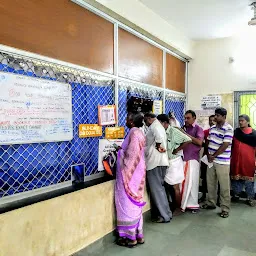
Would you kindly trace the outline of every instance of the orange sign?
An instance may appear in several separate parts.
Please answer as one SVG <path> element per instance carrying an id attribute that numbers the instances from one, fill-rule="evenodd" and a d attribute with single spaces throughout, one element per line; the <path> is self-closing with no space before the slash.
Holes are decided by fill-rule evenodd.
<path id="1" fill-rule="evenodd" d="M 119 139 L 124 138 L 125 134 L 125 130 L 124 127 L 107 127 L 105 130 L 105 138 L 108 139 Z"/>
<path id="2" fill-rule="evenodd" d="M 97 124 L 79 124 L 79 137 L 81 138 L 94 137 L 98 137 L 102 136 L 102 127 Z"/>

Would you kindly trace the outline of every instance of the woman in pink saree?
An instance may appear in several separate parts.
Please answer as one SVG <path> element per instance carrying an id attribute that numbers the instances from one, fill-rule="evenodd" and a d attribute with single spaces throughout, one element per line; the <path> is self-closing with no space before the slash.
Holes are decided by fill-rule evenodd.
<path id="1" fill-rule="evenodd" d="M 146 169 L 144 157 L 145 136 L 139 127 L 143 127 L 143 116 L 140 114 L 128 114 L 126 126 L 131 129 L 118 152 L 117 166 L 115 190 L 115 201 L 117 216 L 117 230 L 119 237 L 117 241 L 117 244 L 122 246 L 131 247 L 144 243 L 143 230 L 143 220 L 142 209 L 145 204 L 143 200 L 145 181 Z"/>

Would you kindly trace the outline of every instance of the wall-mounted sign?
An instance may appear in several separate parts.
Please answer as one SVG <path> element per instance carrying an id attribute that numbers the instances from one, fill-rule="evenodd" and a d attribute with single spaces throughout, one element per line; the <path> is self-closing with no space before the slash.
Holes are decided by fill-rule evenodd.
<path id="1" fill-rule="evenodd" d="M 153 108 L 152 110 L 155 115 L 159 115 L 163 113 L 163 104 L 161 100 L 154 100 L 153 103 Z"/>
<path id="2" fill-rule="evenodd" d="M 108 139 L 119 139 L 124 138 L 125 134 L 125 130 L 124 127 L 107 127 L 105 130 L 105 138 Z"/>
<path id="3" fill-rule="evenodd" d="M 79 124 L 79 138 L 97 137 L 103 136 L 102 135 L 102 127 L 97 124 Z"/>
<path id="4" fill-rule="evenodd" d="M 114 105 L 109 105 L 105 106 L 98 106 L 98 115 L 99 125 L 103 126 L 107 125 L 111 125 L 116 124 L 116 106 Z"/>
<path id="5" fill-rule="evenodd" d="M 100 139 L 99 142 L 98 163 L 98 169 L 99 171 L 103 171 L 104 169 L 103 164 L 102 162 L 104 157 L 109 153 L 115 151 L 114 143 L 115 145 L 121 146 L 123 142 L 123 140 L 122 139 L 116 140 L 114 140 Z"/>
<path id="6" fill-rule="evenodd" d="M 195 110 L 195 111 L 197 118 L 197 124 L 202 128 L 204 129 L 202 130 L 206 130 L 209 129 L 209 116 L 214 115 L 215 111 L 210 109 L 205 109 L 207 110 Z"/>
<path id="7" fill-rule="evenodd" d="M 201 99 L 201 108 L 204 109 L 213 109 L 217 108 L 221 106 L 221 96 L 219 95 L 208 95 L 210 96 L 206 96 Z"/>

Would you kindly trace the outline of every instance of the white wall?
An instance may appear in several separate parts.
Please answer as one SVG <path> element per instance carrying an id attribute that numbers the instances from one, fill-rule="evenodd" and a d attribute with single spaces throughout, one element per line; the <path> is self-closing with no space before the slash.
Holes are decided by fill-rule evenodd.
<path id="1" fill-rule="evenodd" d="M 189 39 L 184 35 L 177 29 L 168 23 L 150 9 L 137 0 L 95 0 L 120 15 L 143 29 L 165 42 L 186 55 L 193 58 L 193 41 Z"/>
<path id="2" fill-rule="evenodd" d="M 201 97 L 210 94 L 229 93 L 238 90 L 245 90 L 256 89 L 256 53 L 255 49 L 256 45 L 256 27 L 249 27 L 245 30 L 232 37 L 228 38 L 204 41 L 196 42 L 194 50 L 194 58 L 189 65 L 189 79 L 188 102 L 189 108 L 196 109 L 200 109 L 200 101 Z M 229 63 L 229 58 L 231 57 L 235 58 L 233 63 Z"/>

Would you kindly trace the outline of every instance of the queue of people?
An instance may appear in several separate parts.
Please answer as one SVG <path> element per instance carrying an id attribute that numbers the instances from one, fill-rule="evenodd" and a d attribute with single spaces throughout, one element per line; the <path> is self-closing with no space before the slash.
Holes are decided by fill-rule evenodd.
<path id="1" fill-rule="evenodd" d="M 143 114 L 129 114 L 127 118 L 127 125 L 130 131 L 118 153 L 115 193 L 115 199 L 117 218 L 118 245 L 132 247 L 144 243 L 142 209 L 145 204 L 143 200 L 144 190 L 146 182 L 150 197 L 152 221 L 158 223 L 169 223 L 172 218 L 186 211 L 196 213 L 201 209 L 211 210 L 216 208 L 219 188 L 220 208 L 221 208 L 220 217 L 225 218 L 229 217 L 231 205 L 230 180 L 234 194 L 232 200 L 237 202 L 244 185 L 248 196 L 247 203 L 251 206 L 255 206 L 254 193 L 254 182 L 256 147 L 256 133 L 250 126 L 250 118 L 246 115 L 240 115 L 239 120 L 240 127 L 233 132 L 232 126 L 226 122 L 227 110 L 223 108 L 215 109 L 215 115 L 209 117 L 210 130 L 204 131 L 196 122 L 196 113 L 189 109 L 185 114 L 185 123 L 183 127 L 178 127 L 173 112 L 168 115 L 162 114 L 157 116 L 152 113 Z M 200 207 L 198 198 L 199 192 L 200 164 L 200 151 L 204 146 L 204 155 L 207 155 L 207 163 L 201 166 L 201 175 L 203 182 L 203 193 Z M 148 129 L 143 129 L 143 125 L 147 125 Z M 206 201 L 206 192 L 209 193 Z"/>

